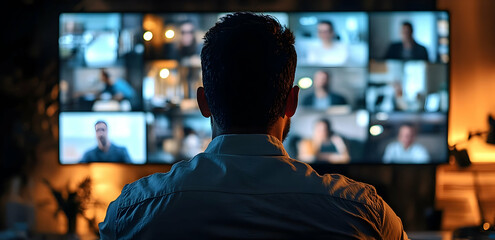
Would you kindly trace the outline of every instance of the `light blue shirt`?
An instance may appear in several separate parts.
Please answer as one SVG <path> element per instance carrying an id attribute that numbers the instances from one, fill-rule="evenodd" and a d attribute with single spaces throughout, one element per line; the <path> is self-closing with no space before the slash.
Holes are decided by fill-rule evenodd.
<path id="1" fill-rule="evenodd" d="M 157 173 L 141 179 L 124 187 L 120 196 L 109 205 L 105 221 L 99 224 L 102 239 L 218 239 L 224 238 L 285 239 L 301 239 L 316 238 L 339 239 L 407 239 L 400 220 L 389 206 L 377 194 L 374 187 L 351 180 L 341 175 L 335 174 L 318 175 L 309 165 L 290 158 L 279 140 L 272 136 L 259 134 L 223 135 L 215 137 L 204 152 L 199 154 L 192 159 L 175 164 L 168 173 Z"/>
<path id="2" fill-rule="evenodd" d="M 417 143 L 414 143 L 406 149 L 403 146 L 400 142 L 392 142 L 386 147 L 383 159 L 384 164 L 385 163 L 411 164 L 423 164 L 428 163 L 430 158 L 427 150 L 421 145 Z"/>

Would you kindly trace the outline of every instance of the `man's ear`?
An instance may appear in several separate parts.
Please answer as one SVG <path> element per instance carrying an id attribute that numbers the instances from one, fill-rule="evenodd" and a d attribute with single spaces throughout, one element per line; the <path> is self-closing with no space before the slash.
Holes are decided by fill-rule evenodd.
<path id="1" fill-rule="evenodd" d="M 298 86 L 294 86 L 290 91 L 286 102 L 285 114 L 287 117 L 291 117 L 295 114 L 297 107 L 298 102 L 299 88 Z"/>
<path id="2" fill-rule="evenodd" d="M 209 118 L 211 115 L 211 113 L 208 105 L 207 102 L 204 88 L 203 87 L 199 87 L 197 90 L 197 100 L 199 108 L 201 112 L 204 117 Z"/>

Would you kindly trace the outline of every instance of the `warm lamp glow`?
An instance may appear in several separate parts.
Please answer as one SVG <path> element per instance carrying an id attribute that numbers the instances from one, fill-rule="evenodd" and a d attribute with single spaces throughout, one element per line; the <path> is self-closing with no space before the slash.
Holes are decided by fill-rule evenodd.
<path id="1" fill-rule="evenodd" d="M 143 39 L 146 41 L 150 41 L 153 37 L 153 33 L 150 31 L 146 31 L 143 35 Z"/>
<path id="2" fill-rule="evenodd" d="M 175 35 L 175 32 L 174 31 L 170 29 L 171 30 L 167 30 L 165 33 L 165 37 L 168 39 L 172 39 Z"/>
<path id="3" fill-rule="evenodd" d="M 312 86 L 313 82 L 313 80 L 312 79 L 308 77 L 306 77 L 299 79 L 298 84 L 298 86 L 302 89 L 306 89 Z"/>
<path id="4" fill-rule="evenodd" d="M 164 79 L 168 77 L 170 74 L 170 73 L 169 69 L 165 68 L 162 68 L 159 73 L 159 76 Z"/>
<path id="5" fill-rule="evenodd" d="M 483 230 L 487 231 L 488 230 L 490 229 L 490 223 L 486 222 L 483 224 Z"/>

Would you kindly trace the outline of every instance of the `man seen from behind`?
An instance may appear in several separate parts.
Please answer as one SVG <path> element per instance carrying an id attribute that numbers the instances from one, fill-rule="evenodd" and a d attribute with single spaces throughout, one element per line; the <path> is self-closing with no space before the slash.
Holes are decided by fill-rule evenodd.
<path id="1" fill-rule="evenodd" d="M 299 88 L 293 86 L 297 55 L 294 48 L 294 35 L 271 16 L 248 13 L 234 13 L 222 18 L 204 36 L 205 41 L 201 54 L 203 85 L 197 91 L 197 99 L 202 115 L 211 119 L 212 140 L 207 149 L 190 160 L 176 163 L 168 173 L 157 173 L 125 186 L 120 196 L 109 205 L 105 220 L 99 225 L 102 239 L 219 239 L 230 238 L 269 239 L 301 239 L 316 238 L 339 239 L 407 239 L 400 220 L 392 210 L 377 194 L 372 186 L 356 182 L 338 174 L 319 176 L 309 165 L 290 158 L 284 148 L 282 142 L 289 131 L 290 119 L 296 111 Z"/>

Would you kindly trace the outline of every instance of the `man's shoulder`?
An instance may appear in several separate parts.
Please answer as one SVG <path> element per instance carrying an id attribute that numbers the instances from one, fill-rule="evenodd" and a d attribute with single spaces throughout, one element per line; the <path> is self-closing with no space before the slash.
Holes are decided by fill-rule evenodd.
<path id="1" fill-rule="evenodd" d="M 177 172 L 177 168 L 182 168 L 190 161 L 184 161 L 174 164 L 169 172 L 161 173 L 155 173 L 148 176 L 144 177 L 129 184 L 125 185 L 120 196 L 120 207 L 128 207 L 142 202 L 152 198 L 164 197 L 168 195 L 176 192 L 181 190 L 180 185 L 181 184 L 177 184 L 180 178 L 184 177 L 182 174 Z"/>
<path id="2" fill-rule="evenodd" d="M 168 183 L 168 178 L 167 173 L 154 173 L 156 174 L 149 175 L 129 184 L 125 185 L 120 196 L 120 208 L 127 207 L 140 203 L 149 199 L 167 195 L 173 191 Z"/>
<path id="3" fill-rule="evenodd" d="M 379 199 L 380 200 L 375 188 L 371 185 L 365 183 L 359 182 L 339 174 L 326 174 L 322 176 L 322 182 L 331 197 L 338 198 L 344 200 L 366 205 L 368 206 L 377 207 L 376 205 L 380 203 Z"/>
<path id="4" fill-rule="evenodd" d="M 120 197 L 120 207 L 127 207 L 150 199 L 163 197 L 183 191 L 190 191 L 188 192 L 201 191 L 203 192 L 212 191 L 230 192 L 234 194 L 276 194 L 290 192 L 294 194 L 311 195 L 327 198 L 338 199 L 345 202 L 349 201 L 357 204 L 376 205 L 378 196 L 374 187 L 370 185 L 356 181 L 339 174 L 332 174 L 318 175 L 309 165 L 304 169 L 305 163 L 297 164 L 297 161 L 292 163 L 296 171 L 292 170 L 294 174 L 285 174 L 276 175 L 280 177 L 286 177 L 286 179 L 273 179 L 269 178 L 262 182 L 272 186 L 279 186 L 276 188 L 268 188 L 262 185 L 258 189 L 254 186 L 245 187 L 241 185 L 242 179 L 235 179 L 231 176 L 220 177 L 221 173 L 209 166 L 204 166 L 210 164 L 206 159 L 208 154 L 201 154 L 190 160 L 181 162 L 174 164 L 170 171 L 166 173 L 158 173 L 145 177 L 125 186 Z M 217 176 L 216 180 L 212 180 L 203 173 L 205 169 L 211 170 L 211 174 Z M 235 185 L 235 188 L 230 188 L 226 185 Z M 279 169 L 283 172 L 286 170 Z M 225 169 L 222 170 L 229 172 Z"/>

